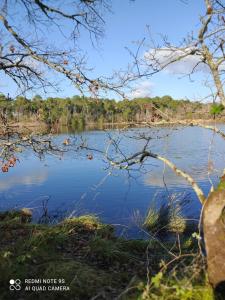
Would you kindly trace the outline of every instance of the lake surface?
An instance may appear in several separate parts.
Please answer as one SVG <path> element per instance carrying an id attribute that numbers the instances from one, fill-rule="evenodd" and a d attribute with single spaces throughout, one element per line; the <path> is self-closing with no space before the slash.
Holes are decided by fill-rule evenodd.
<path id="1" fill-rule="evenodd" d="M 52 218 L 57 220 L 66 216 L 88 214 L 96 214 L 102 220 L 108 223 L 115 224 L 119 233 L 123 229 L 129 228 L 127 234 L 133 236 L 137 234 L 137 216 L 144 216 L 147 210 L 153 201 L 157 203 L 171 195 L 175 195 L 181 199 L 185 196 L 190 202 L 184 212 L 187 218 L 197 218 L 200 210 L 200 204 L 194 192 L 184 179 L 177 176 L 160 162 L 154 159 L 146 160 L 145 168 L 140 171 L 136 168 L 129 173 L 124 170 L 108 170 L 108 165 L 100 153 L 92 151 L 83 151 L 78 153 L 74 151 L 67 151 L 60 160 L 59 157 L 47 155 L 44 160 L 40 160 L 30 150 L 20 154 L 20 161 L 15 168 L 11 168 L 8 173 L 0 173 L 0 210 L 28 207 L 33 210 L 34 220 L 39 222 L 45 207 Z M 121 150 L 127 155 L 140 151 L 143 147 L 145 141 L 138 139 L 139 134 L 153 137 L 148 147 L 153 152 L 163 155 L 171 160 L 180 168 L 191 174 L 206 194 L 210 191 L 211 183 L 216 184 L 225 166 L 225 141 L 221 137 L 206 129 L 194 127 L 181 127 L 176 129 L 165 128 L 153 129 L 131 129 L 121 133 L 117 130 L 103 131 L 88 131 L 72 134 L 71 139 L 84 137 L 92 148 L 105 149 L 109 135 L 120 142 Z M 53 138 L 60 144 L 71 134 L 59 134 Z M 87 159 L 87 154 L 94 155 L 92 160 Z M 220 128 L 225 131 L 225 126 L 221 124 Z"/>

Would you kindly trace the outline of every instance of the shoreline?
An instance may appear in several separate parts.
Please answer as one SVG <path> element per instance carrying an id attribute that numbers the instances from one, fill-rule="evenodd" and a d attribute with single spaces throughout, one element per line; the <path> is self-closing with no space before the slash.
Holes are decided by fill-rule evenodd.
<path id="1" fill-rule="evenodd" d="M 105 127 L 115 128 L 116 127 L 123 129 L 121 128 L 128 128 L 132 126 L 135 127 L 159 126 L 174 125 L 189 125 L 194 124 L 192 125 L 203 124 L 203 125 L 210 124 L 225 124 L 225 119 L 216 120 L 212 119 L 177 119 L 173 121 L 167 121 L 163 120 L 154 122 L 149 121 L 135 122 L 117 122 L 113 123 L 105 122 L 101 124 L 97 122 L 91 122 L 87 123 L 83 126 L 83 130 L 91 128 L 102 129 Z M 37 122 L 23 121 L 21 122 L 15 122 L 9 123 L 9 127 L 13 128 L 24 129 L 34 129 L 38 128 L 41 130 L 47 130 L 49 127 L 52 128 L 56 127 L 61 128 L 71 128 L 71 126 L 64 124 L 57 124 L 50 126 L 43 122 Z"/>
<path id="2" fill-rule="evenodd" d="M 187 299 L 213 299 L 213 292 L 207 281 L 206 272 L 202 263 L 196 264 L 195 259 L 198 254 L 198 243 L 197 239 L 180 236 L 180 244 L 176 245 L 170 242 L 164 243 L 164 247 L 155 239 L 144 240 L 136 239 L 131 240 L 124 237 L 116 237 L 114 233 L 114 227 L 100 222 L 98 218 L 89 215 L 65 219 L 58 224 L 30 224 L 31 215 L 25 209 L 21 211 L 10 211 L 0 214 L 0 236 L 1 240 L 0 251 L 0 270 L 2 275 L 0 281 L 0 292 L 3 300 L 22 299 L 28 299 L 35 296 L 34 292 L 43 292 L 46 299 L 80 299 L 94 299 L 104 291 L 104 297 L 98 299 L 119 299 L 123 300 L 152 299 L 160 300 L 167 295 L 169 299 L 180 300 L 180 295 L 189 295 Z M 33 284 L 34 288 L 24 289 L 25 281 L 31 278 L 51 278 L 58 281 L 60 279 L 67 288 L 58 288 L 53 291 L 51 284 L 45 289 L 38 289 L 38 284 Z M 162 261 L 167 262 L 171 260 L 169 252 L 165 251 L 165 247 L 171 248 L 172 244 L 174 253 L 178 255 L 181 250 L 185 253 L 181 270 L 178 265 L 183 260 L 171 262 L 166 268 L 162 267 Z M 22 284 L 22 289 L 15 294 L 16 298 L 9 291 L 8 283 L 10 278 L 19 278 Z M 192 268 L 193 263 L 201 271 L 198 276 L 190 280 L 190 276 L 184 272 L 184 268 Z M 171 274 L 172 267 L 177 267 L 177 273 L 175 277 Z M 187 261 L 188 253 L 192 253 Z"/>

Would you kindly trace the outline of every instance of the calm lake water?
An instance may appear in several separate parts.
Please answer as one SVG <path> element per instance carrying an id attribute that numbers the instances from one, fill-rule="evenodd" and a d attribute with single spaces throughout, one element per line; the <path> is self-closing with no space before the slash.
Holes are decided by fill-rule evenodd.
<path id="1" fill-rule="evenodd" d="M 43 206 L 47 206 L 48 214 L 57 219 L 68 215 L 96 214 L 102 220 L 108 223 L 115 224 L 119 231 L 123 228 L 129 227 L 128 235 L 137 235 L 137 215 L 144 216 L 148 208 L 153 201 L 159 201 L 171 195 L 175 195 L 181 198 L 185 196 L 190 202 L 184 211 L 188 218 L 198 218 L 200 207 L 197 197 L 188 184 L 157 160 L 147 159 L 145 168 L 141 173 L 136 169 L 130 172 L 120 170 L 116 170 L 110 173 L 106 163 L 100 153 L 85 151 L 78 153 L 71 151 L 65 153 L 62 159 L 54 156 L 48 156 L 43 160 L 39 160 L 30 150 L 20 154 L 20 161 L 15 168 L 11 168 L 9 173 L 0 173 L 0 210 L 28 207 L 32 209 L 35 221 L 39 220 L 43 213 Z M 122 151 L 128 155 L 143 149 L 143 140 L 129 138 L 141 134 L 151 135 L 153 138 L 148 146 L 151 151 L 165 156 L 172 160 L 177 166 L 190 173 L 199 184 L 207 195 L 211 186 L 210 181 L 216 184 L 225 165 L 225 140 L 206 129 L 194 127 L 185 128 L 181 127 L 177 130 L 168 128 L 154 129 L 131 129 L 121 134 L 117 130 L 105 131 L 88 131 L 72 134 L 77 138 L 83 137 L 88 140 L 89 145 L 94 148 L 104 149 L 109 134 L 116 139 L 119 138 Z M 53 138 L 61 144 L 69 134 L 59 134 Z M 88 160 L 86 155 L 90 153 L 94 156 L 92 160 Z M 225 126 L 221 124 L 220 128 L 225 131 Z M 209 167 L 214 171 L 208 174 Z"/>

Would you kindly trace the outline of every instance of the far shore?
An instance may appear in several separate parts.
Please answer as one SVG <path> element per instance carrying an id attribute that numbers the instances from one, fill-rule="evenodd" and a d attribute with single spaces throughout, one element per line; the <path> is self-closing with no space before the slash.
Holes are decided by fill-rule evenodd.
<path id="1" fill-rule="evenodd" d="M 132 127 L 146 127 L 165 126 L 182 125 L 180 126 L 189 125 L 208 124 L 212 125 L 213 124 L 225 124 L 225 119 L 216 119 L 218 120 L 210 119 L 176 119 L 174 120 L 163 120 L 152 122 L 153 121 L 133 122 L 104 122 L 100 124 L 97 122 L 89 122 L 85 124 L 83 128 L 84 130 L 93 129 L 116 129 L 114 128 L 124 129 Z M 69 128 L 69 126 L 65 124 L 57 124 L 48 126 L 45 122 L 39 121 L 33 121 L 35 122 L 27 121 L 23 121 L 19 122 L 15 122 L 9 123 L 10 128 L 18 129 L 19 132 L 26 130 L 38 132 L 48 131 L 50 127 L 54 129 L 53 132 L 58 129 L 65 128 Z M 0 132 L 2 132 L 1 125 L 0 126 Z"/>

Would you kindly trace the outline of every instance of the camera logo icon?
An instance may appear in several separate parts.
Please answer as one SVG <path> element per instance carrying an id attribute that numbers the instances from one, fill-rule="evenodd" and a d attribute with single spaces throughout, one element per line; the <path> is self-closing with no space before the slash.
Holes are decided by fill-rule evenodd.
<path id="1" fill-rule="evenodd" d="M 19 279 L 10 279 L 9 283 L 10 285 L 9 284 L 9 288 L 12 292 L 12 290 L 17 290 L 17 291 L 21 290 L 21 280 Z"/>

